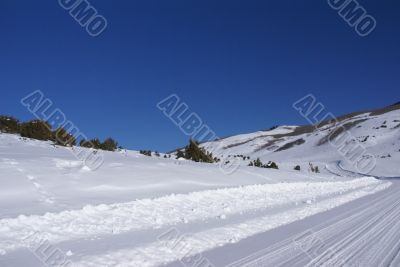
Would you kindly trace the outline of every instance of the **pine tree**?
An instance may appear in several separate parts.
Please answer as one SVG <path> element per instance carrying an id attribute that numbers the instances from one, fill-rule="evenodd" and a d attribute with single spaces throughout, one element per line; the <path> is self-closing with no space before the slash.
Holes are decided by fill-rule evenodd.
<path id="1" fill-rule="evenodd" d="M 32 120 L 21 125 L 21 136 L 24 137 L 40 140 L 45 140 L 45 141 L 54 139 L 53 138 L 53 134 L 51 130 L 51 126 L 47 122 L 39 120 Z"/>
<path id="2" fill-rule="evenodd" d="M 58 128 L 57 130 L 53 132 L 53 140 L 57 145 L 66 146 L 72 146 L 76 145 L 76 138 L 65 130 L 64 128 Z"/>
<path id="3" fill-rule="evenodd" d="M 95 139 L 87 140 L 81 140 L 80 145 L 80 146 L 88 148 L 99 149 L 101 149 L 101 145 L 102 145 L 99 139 L 97 138 L 93 138 Z"/>
<path id="4" fill-rule="evenodd" d="M 196 162 L 200 162 L 213 163 L 214 161 L 212 154 L 207 151 L 203 148 L 200 148 L 198 142 L 191 140 L 190 139 L 189 144 L 185 149 L 184 154 L 185 158 Z"/>
<path id="5" fill-rule="evenodd" d="M 118 148 L 118 144 L 115 140 L 111 138 L 107 138 L 104 142 L 100 144 L 100 149 L 108 151 L 114 151 Z"/>
<path id="6" fill-rule="evenodd" d="M 177 159 L 181 158 L 185 158 L 185 154 L 180 150 L 178 150 L 176 156 Z"/>
<path id="7" fill-rule="evenodd" d="M 274 162 L 270 161 L 267 165 L 267 168 L 279 169 L 277 164 Z"/>
<path id="8" fill-rule="evenodd" d="M 257 167 L 262 167 L 263 164 L 259 158 L 257 158 L 254 162 L 254 166 Z"/>
<path id="9" fill-rule="evenodd" d="M 16 118 L 9 116 L 0 116 L 0 132 L 13 133 L 20 133 L 20 126 L 19 122 Z"/>

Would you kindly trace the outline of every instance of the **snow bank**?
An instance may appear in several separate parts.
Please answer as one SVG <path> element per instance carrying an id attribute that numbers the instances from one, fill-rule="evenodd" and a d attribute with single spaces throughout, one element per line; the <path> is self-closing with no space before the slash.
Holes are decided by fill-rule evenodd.
<path id="1" fill-rule="evenodd" d="M 279 208 L 285 210 L 300 203 L 310 204 L 323 199 L 355 190 L 363 190 L 368 187 L 381 185 L 381 182 L 373 178 L 367 177 L 349 181 L 339 182 L 287 183 L 246 186 L 242 187 L 203 191 L 186 194 L 171 195 L 154 199 L 145 199 L 124 203 L 109 205 L 104 204 L 95 206 L 88 205 L 79 210 L 64 211 L 59 213 L 50 213 L 40 216 L 36 215 L 28 216 L 21 215 L 16 218 L 0 220 L 0 247 L 7 251 L 23 247 L 29 247 L 29 242 L 26 238 L 34 234 L 39 238 L 54 242 L 78 239 L 93 236 L 121 233 L 141 230 L 159 228 L 184 223 L 189 223 L 197 221 L 203 221 L 211 218 L 226 217 L 240 213 L 265 209 Z"/>

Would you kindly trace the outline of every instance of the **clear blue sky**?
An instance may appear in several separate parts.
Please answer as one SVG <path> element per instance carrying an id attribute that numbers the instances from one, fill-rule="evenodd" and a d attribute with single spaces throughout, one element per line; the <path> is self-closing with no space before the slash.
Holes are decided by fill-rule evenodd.
<path id="1" fill-rule="evenodd" d="M 396 0 L 374 1 L 358 0 L 377 21 L 377 29 L 366 38 L 359 37 L 325 1 L 258 1 L 174 0 L 118 1 L 90 1 L 108 21 L 108 27 L 102 35 L 93 38 L 59 6 L 57 0 L 26 1 L 0 0 L 0 114 L 13 115 L 23 120 L 33 118 L 19 102 L 20 98 L 39 88 L 89 137 L 114 137 L 126 148 L 167 151 L 185 144 L 189 139 L 156 108 L 156 103 L 171 93 L 176 93 L 220 136 L 259 130 L 278 124 L 302 124 L 307 123 L 290 106 L 300 97 L 311 92 L 333 113 L 339 115 L 347 112 L 383 106 L 399 101 L 400 67 L 400 3 Z"/>

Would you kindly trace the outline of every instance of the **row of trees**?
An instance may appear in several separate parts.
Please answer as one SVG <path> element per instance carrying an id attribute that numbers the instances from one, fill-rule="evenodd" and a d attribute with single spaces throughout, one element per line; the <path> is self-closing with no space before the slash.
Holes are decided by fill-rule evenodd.
<path id="1" fill-rule="evenodd" d="M 258 157 L 257 159 L 250 162 L 248 166 L 252 166 L 262 168 L 268 168 L 279 169 L 278 165 L 274 162 L 270 161 L 266 164 L 264 164 Z"/>
<path id="2" fill-rule="evenodd" d="M 140 150 L 139 153 L 144 155 L 147 156 L 151 157 L 154 153 L 154 156 L 159 157 L 161 156 L 159 152 L 157 151 L 153 152 L 150 150 Z M 164 158 L 168 158 L 168 156 L 166 155 L 164 155 Z M 170 158 L 170 155 L 169 156 Z"/>
<path id="3" fill-rule="evenodd" d="M 106 140 L 102 142 L 97 138 L 93 138 L 95 139 L 88 140 L 84 140 L 84 139 L 80 141 L 80 146 L 83 147 L 89 148 L 98 149 L 109 151 L 114 151 L 118 148 L 118 144 L 114 139 L 110 138 L 104 139 Z"/>
<path id="4" fill-rule="evenodd" d="M 13 117 L 7 116 L 0 116 L 0 132 L 10 133 L 15 134 L 19 134 L 23 137 L 39 140 L 48 141 L 53 141 L 56 145 L 65 146 L 75 146 L 77 141 L 75 137 L 66 130 L 64 128 L 60 128 L 53 130 L 51 126 L 48 122 L 40 120 L 33 120 L 26 122 L 21 122 L 17 119 Z M 118 144 L 115 140 L 111 138 L 107 138 L 103 143 L 97 138 L 90 140 L 80 140 L 80 146 L 85 147 L 110 151 L 114 151 L 118 148 Z"/>

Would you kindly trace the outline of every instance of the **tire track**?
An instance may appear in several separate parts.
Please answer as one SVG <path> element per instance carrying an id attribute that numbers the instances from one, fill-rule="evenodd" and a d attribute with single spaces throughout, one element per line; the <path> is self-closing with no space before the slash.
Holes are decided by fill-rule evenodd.
<path id="1" fill-rule="evenodd" d="M 51 205 L 55 203 L 55 199 L 54 195 L 49 192 L 45 188 L 38 180 L 35 176 L 29 174 L 23 169 L 19 167 L 19 163 L 14 159 L 10 159 L 6 158 L 2 159 L 2 162 L 8 165 L 12 168 L 15 168 L 19 173 L 23 175 L 30 184 L 32 184 L 36 192 L 38 193 L 39 197 L 39 201 L 47 204 Z"/>
<path id="2" fill-rule="evenodd" d="M 324 264 L 336 266 L 342 265 L 342 263 L 348 263 L 350 259 L 359 251 L 364 248 L 366 248 L 361 246 L 366 243 L 368 239 L 372 240 L 386 230 L 391 226 L 387 224 L 387 220 L 391 221 L 399 216 L 400 211 L 398 207 L 400 203 L 400 200 L 399 200 L 389 207 L 375 215 L 372 219 L 370 219 L 359 228 L 357 230 L 355 233 L 351 234 L 345 239 L 340 241 L 339 246 L 330 247 L 330 250 L 334 252 L 335 256 L 334 255 L 333 259 L 331 254 L 329 258 L 322 256 L 317 262 L 313 261 L 307 266 L 318 266 Z M 384 217 L 386 217 L 386 220 L 380 220 Z M 346 254 L 350 254 L 347 257 Z"/>
<path id="3" fill-rule="evenodd" d="M 374 224 L 383 214 L 386 214 L 392 211 L 393 207 L 388 207 L 379 213 L 381 214 L 376 214 L 373 218 L 363 223 L 365 216 L 375 213 L 374 209 L 366 214 L 363 210 L 359 212 L 355 216 L 351 216 L 348 218 L 337 222 L 319 231 L 313 234 L 323 243 L 323 254 L 309 262 L 307 266 L 319 266 L 324 264 L 335 254 L 343 247 L 348 243 L 355 239 L 366 229 L 370 226 Z M 335 244 L 340 237 L 345 237 L 343 241 L 342 239 L 339 244 L 337 244 L 341 247 L 336 247 L 328 246 L 328 244 Z M 301 259 L 291 259 L 279 264 L 279 266 L 283 266 L 290 262 L 296 262 Z M 377 208 L 380 208 L 380 206 L 384 206 L 387 200 L 385 199 L 380 202 Z M 358 228 L 356 232 L 354 232 L 354 227 L 361 224 L 363 228 Z M 309 251 L 314 251 L 319 248 L 311 247 Z M 336 235 L 338 229 L 340 229 L 340 236 Z M 312 252 L 304 252 L 310 254 Z M 300 253 L 300 258 L 303 256 Z M 309 256 L 310 259 L 313 258 Z M 400 199 L 398 202 L 400 203 Z M 322 250 L 321 248 L 318 249 Z"/>
<path id="4" fill-rule="evenodd" d="M 299 235 L 296 235 L 268 248 L 251 255 L 248 257 L 227 266 L 231 267 L 242 266 L 303 266 L 312 260 L 295 244 L 294 240 L 302 241 L 299 237 L 306 239 L 310 236 L 306 231 Z M 382 211 L 388 203 L 392 203 L 392 201 L 398 199 L 397 192 L 394 190 L 388 194 L 378 197 L 374 203 L 366 203 L 341 215 L 340 218 L 336 217 L 324 223 L 318 225 L 314 228 L 319 228 L 321 229 L 312 233 L 321 240 L 329 239 L 330 243 L 336 241 L 334 234 L 335 229 L 339 229 L 343 230 L 343 226 L 347 226 L 347 228 L 343 235 L 350 233 L 354 230 L 354 227 L 371 215 L 376 214 L 376 210 L 381 210 L 381 213 L 389 210 L 394 207 L 395 204 Z M 313 249 L 311 246 L 309 249 Z"/>

